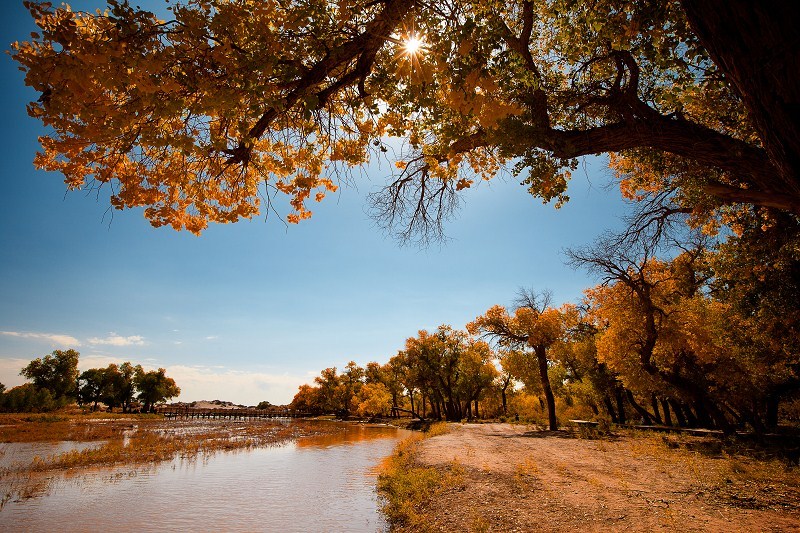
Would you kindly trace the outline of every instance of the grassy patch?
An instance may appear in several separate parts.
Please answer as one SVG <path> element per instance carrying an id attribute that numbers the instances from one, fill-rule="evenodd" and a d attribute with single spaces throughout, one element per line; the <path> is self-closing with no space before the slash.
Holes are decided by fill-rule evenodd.
<path id="1" fill-rule="evenodd" d="M 444 491 L 459 483 L 464 475 L 463 467 L 455 462 L 442 469 L 422 465 L 418 459 L 420 444 L 424 439 L 447 433 L 449 429 L 446 423 L 437 423 L 431 425 L 423 435 L 417 434 L 399 443 L 393 454 L 384 460 L 378 480 L 378 490 L 383 499 L 382 512 L 391 525 L 393 531 L 404 531 L 423 532 L 433 530 L 427 510 L 436 497 Z"/>
<path id="2" fill-rule="evenodd" d="M 433 437 L 449 433 L 450 429 L 446 422 L 436 422 L 431 424 L 425 431 L 426 437 Z"/>

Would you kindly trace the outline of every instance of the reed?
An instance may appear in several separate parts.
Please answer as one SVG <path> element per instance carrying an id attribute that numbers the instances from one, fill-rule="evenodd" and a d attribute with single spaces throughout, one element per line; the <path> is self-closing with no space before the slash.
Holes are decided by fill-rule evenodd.
<path id="1" fill-rule="evenodd" d="M 137 464 L 166 461 L 177 457 L 192 458 L 202 454 L 207 455 L 222 451 L 260 447 L 282 443 L 295 436 L 295 429 L 278 425 L 266 424 L 249 424 L 241 426 L 197 426 L 166 428 L 143 428 L 139 427 L 120 438 L 114 438 L 96 448 L 69 451 L 44 459 L 40 458 L 31 465 L 31 470 L 37 471 L 83 467 L 99 465 Z"/>

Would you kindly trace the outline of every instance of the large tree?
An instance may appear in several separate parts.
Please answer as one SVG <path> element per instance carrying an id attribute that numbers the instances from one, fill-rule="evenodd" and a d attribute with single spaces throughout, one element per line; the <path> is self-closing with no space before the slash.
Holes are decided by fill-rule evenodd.
<path id="1" fill-rule="evenodd" d="M 518 306 L 511 315 L 504 306 L 496 305 L 467 325 L 467 329 L 474 334 L 480 334 L 495 339 L 500 346 L 514 350 L 509 356 L 508 369 L 529 388 L 535 379 L 530 376 L 537 376 L 540 388 L 544 396 L 548 414 L 549 429 L 554 431 L 558 429 L 555 400 L 549 375 L 549 365 L 548 352 L 553 346 L 566 340 L 570 325 L 577 324 L 577 309 L 571 305 L 566 305 L 559 309 L 550 306 L 549 294 L 538 295 L 529 291 L 523 291 Z"/>
<path id="2" fill-rule="evenodd" d="M 79 351 L 70 350 L 56 350 L 42 358 L 36 358 L 21 370 L 20 374 L 31 380 L 36 388 L 48 390 L 56 401 L 74 399 L 77 388 Z"/>
<path id="3" fill-rule="evenodd" d="M 26 3 L 41 30 L 30 42 L 15 43 L 13 56 L 40 97 L 28 110 L 48 127 L 36 165 L 63 173 L 70 189 L 109 183 L 116 208 L 143 206 L 150 222 L 200 232 L 209 221 L 228 222 L 256 215 L 281 192 L 290 198 L 290 223 L 311 216 L 306 202 L 336 189 L 339 172 L 386 150 L 386 136 L 406 138 L 408 147 L 384 193 L 376 197 L 377 211 L 388 224 L 399 224 L 404 233 L 437 229 L 457 201 L 457 192 L 511 162 L 530 193 L 547 201 L 565 202 L 569 171 L 584 154 L 611 153 L 627 194 L 637 198 L 666 190 L 672 209 L 692 210 L 705 217 L 724 204 L 747 204 L 800 214 L 800 50 L 795 41 L 800 4 L 784 1 L 748 2 L 744 0 L 599 0 L 589 4 L 567 0 L 532 1 L 194 0 L 172 5 L 169 21 L 118 0 L 109 0 L 109 10 L 92 15 L 34 2 Z"/>

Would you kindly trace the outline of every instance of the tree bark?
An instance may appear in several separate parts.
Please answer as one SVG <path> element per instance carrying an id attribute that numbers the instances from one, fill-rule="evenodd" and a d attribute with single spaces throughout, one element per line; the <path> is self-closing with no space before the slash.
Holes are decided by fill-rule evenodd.
<path id="1" fill-rule="evenodd" d="M 603 403 L 613 423 L 619 423 L 619 420 L 615 411 L 611 400 L 608 395 L 604 395 L 603 399 Z"/>
<path id="2" fill-rule="evenodd" d="M 618 386 L 615 393 L 617 406 L 618 419 L 620 424 L 626 424 L 627 418 L 625 412 L 624 404 L 623 387 Z"/>
<path id="3" fill-rule="evenodd" d="M 626 394 L 628 401 L 635 411 L 642 417 L 643 421 L 646 425 L 652 425 L 652 416 L 646 409 L 636 402 L 635 398 L 630 390 L 626 389 Z"/>
<path id="4" fill-rule="evenodd" d="M 662 398 L 660 401 L 662 406 L 662 408 L 664 415 L 664 421 L 665 425 L 669 426 L 673 425 L 671 417 L 669 404 L 667 400 Z"/>
<path id="5" fill-rule="evenodd" d="M 775 171 L 775 180 L 787 195 L 800 197 L 800 73 L 800 35 L 796 26 L 800 18 L 800 2 L 765 0 L 758 2 L 747 0 L 682 0 L 682 5 L 692 29 L 715 63 L 739 95 L 752 121 Z"/>
<path id="6" fill-rule="evenodd" d="M 675 414 L 679 427 L 687 427 L 687 422 L 682 409 L 679 403 L 676 400 L 670 399 L 668 401 L 672 407 L 672 409 Z"/>
<path id="7" fill-rule="evenodd" d="M 556 416 L 555 402 L 553 393 L 550 384 L 548 373 L 548 363 L 546 355 L 546 348 L 537 345 L 534 349 L 536 355 L 541 383 L 545 397 L 548 414 L 549 428 L 552 432 L 558 430 L 558 424 Z"/>

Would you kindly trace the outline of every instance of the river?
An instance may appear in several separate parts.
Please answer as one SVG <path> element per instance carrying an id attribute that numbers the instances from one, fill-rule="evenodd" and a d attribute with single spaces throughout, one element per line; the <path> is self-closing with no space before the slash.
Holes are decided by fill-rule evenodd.
<path id="1" fill-rule="evenodd" d="M 397 441 L 410 432 L 390 427 L 347 424 L 344 430 L 322 436 L 302 438 L 279 446 L 213 454 L 196 460 L 175 460 L 146 467 L 84 470 L 78 475 L 59 474 L 42 484 L 39 493 L 27 499 L 8 501 L 0 513 L 0 531 L 247 531 L 305 532 L 310 531 L 383 531 L 387 527 L 378 511 L 378 503 L 375 491 L 377 468 L 382 459 L 390 454 Z M 7 461 L 14 451 L 9 445 L 3 445 Z M 21 447 L 25 454 L 31 453 L 27 447 Z"/>

